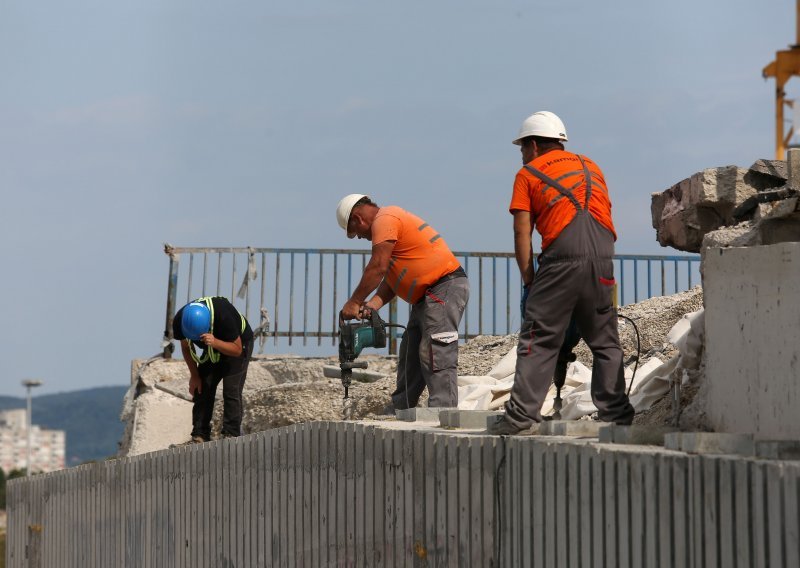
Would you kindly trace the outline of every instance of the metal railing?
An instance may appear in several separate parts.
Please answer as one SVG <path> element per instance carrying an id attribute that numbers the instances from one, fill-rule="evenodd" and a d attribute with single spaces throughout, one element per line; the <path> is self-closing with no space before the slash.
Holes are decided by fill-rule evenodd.
<path id="1" fill-rule="evenodd" d="M 164 249 L 170 260 L 164 338 L 164 356 L 169 357 L 172 350 L 172 320 L 179 306 L 201 296 L 216 295 L 228 297 L 247 318 L 256 332 L 262 353 L 270 338 L 274 347 L 285 342 L 287 347 L 322 345 L 323 338 L 335 345 L 338 332 L 338 312 L 358 282 L 370 255 L 370 249 L 315 249 L 239 247 L 235 248 L 188 248 L 165 245 Z M 513 253 L 471 252 L 454 252 L 470 278 L 470 297 L 459 332 L 462 340 L 481 335 L 511 334 L 520 327 L 519 307 L 521 282 Z M 618 285 L 618 302 L 622 305 L 652 297 L 680 292 L 699 282 L 699 256 L 616 255 L 614 262 Z M 391 322 L 404 322 L 408 314 L 408 304 L 393 300 L 384 316 Z M 390 335 L 389 351 L 396 354 L 398 334 Z"/>

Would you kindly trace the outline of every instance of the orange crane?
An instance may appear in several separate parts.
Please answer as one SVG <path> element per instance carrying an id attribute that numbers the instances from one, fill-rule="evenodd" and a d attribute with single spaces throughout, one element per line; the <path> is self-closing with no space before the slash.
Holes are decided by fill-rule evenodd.
<path id="1" fill-rule="evenodd" d="M 794 129 L 792 125 L 784 136 L 784 111 L 786 106 L 793 108 L 793 100 L 786 99 L 786 94 L 784 88 L 785 84 L 794 76 L 800 76 L 800 0 L 797 0 L 796 13 L 796 43 L 785 50 L 777 51 L 775 60 L 765 67 L 762 72 L 764 78 L 775 77 L 776 81 L 776 159 L 785 160 L 785 150 L 794 133 Z"/>

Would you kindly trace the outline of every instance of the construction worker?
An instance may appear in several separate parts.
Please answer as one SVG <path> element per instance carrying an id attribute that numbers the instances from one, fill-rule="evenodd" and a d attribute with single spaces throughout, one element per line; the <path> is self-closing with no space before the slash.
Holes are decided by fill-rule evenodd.
<path id="1" fill-rule="evenodd" d="M 528 296 L 518 344 L 515 378 L 504 418 L 488 430 L 494 434 L 514 435 L 542 420 L 541 408 L 551 383 L 568 327 L 573 316 L 579 332 L 592 351 L 594 358 L 592 373 L 591 393 L 600 420 L 630 425 L 635 414 L 625 392 L 621 351 L 612 296 L 615 290 L 613 267 L 614 245 L 616 234 L 611 215 L 611 203 L 603 174 L 597 165 L 587 157 L 565 151 L 566 130 L 559 116 L 543 110 L 526 118 L 514 143 L 521 147 L 523 167 L 517 174 L 509 209 L 514 218 L 515 255 Z M 534 277 L 531 237 L 534 226 L 542 236 L 542 252 L 538 258 L 539 268 Z"/>
<path id="2" fill-rule="evenodd" d="M 396 389 L 385 412 L 415 407 L 424 388 L 428 387 L 428 407 L 456 407 L 458 402 L 457 385 L 458 329 L 469 295 L 469 284 L 465 272 L 439 233 L 419 217 L 396 206 L 380 207 L 363 194 L 351 194 L 340 200 L 337 209 L 337 221 L 350 238 L 366 239 L 372 241 L 372 254 L 359 283 L 341 310 L 345 320 L 369 316 L 372 310 L 377 310 L 397 296 L 411 304 L 409 320 L 400 345 Z M 367 302 L 367 296 L 377 289 L 375 293 Z"/>
<path id="3" fill-rule="evenodd" d="M 189 392 L 193 397 L 191 442 L 199 443 L 210 440 L 212 417 L 217 387 L 221 380 L 223 385 L 223 413 L 222 436 L 235 438 L 241 434 L 242 409 L 242 392 L 254 343 L 254 334 L 245 317 L 224 297 L 203 297 L 182 307 L 173 318 L 173 337 L 180 341 L 184 360 L 190 372 Z M 201 349 L 200 355 L 196 352 L 195 346 Z"/>

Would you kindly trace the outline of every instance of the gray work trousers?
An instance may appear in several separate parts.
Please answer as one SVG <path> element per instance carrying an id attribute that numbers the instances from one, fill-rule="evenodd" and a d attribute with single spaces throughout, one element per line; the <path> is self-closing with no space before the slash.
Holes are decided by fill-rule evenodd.
<path id="1" fill-rule="evenodd" d="M 458 340 L 458 328 L 469 297 L 469 282 L 465 276 L 444 281 L 428 289 L 423 299 L 412 305 L 408 323 L 400 345 L 396 390 L 391 396 L 394 409 L 415 408 L 426 385 L 429 395 L 428 407 L 456 407 L 458 403 L 457 382 Z"/>
<path id="2" fill-rule="evenodd" d="M 519 337 L 515 377 L 510 399 L 506 404 L 506 419 L 520 428 L 528 428 L 534 422 L 542 422 L 541 408 L 551 384 L 559 355 L 571 317 L 575 319 L 579 332 L 593 353 L 591 392 L 600 420 L 622 424 L 631 424 L 635 412 L 626 395 L 622 361 L 623 356 L 618 337 L 617 315 L 612 303 L 613 277 L 613 237 L 586 212 L 577 215 L 541 258 L 525 308 L 525 314 Z"/>

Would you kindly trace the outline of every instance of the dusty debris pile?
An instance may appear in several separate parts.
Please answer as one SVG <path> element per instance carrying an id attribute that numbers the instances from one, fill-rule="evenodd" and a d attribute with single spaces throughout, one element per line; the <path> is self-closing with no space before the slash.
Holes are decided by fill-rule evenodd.
<path id="1" fill-rule="evenodd" d="M 640 364 L 656 355 L 667 360 L 677 353 L 676 347 L 665 339 L 672 328 L 684 315 L 702 308 L 703 304 L 702 287 L 696 286 L 690 290 L 672 295 L 655 297 L 619 308 L 619 313 L 633 320 L 639 332 L 642 356 Z M 637 342 L 635 330 L 629 322 L 620 319 L 619 332 L 621 345 L 626 360 L 637 353 Z M 590 368 L 592 364 L 592 356 L 588 347 L 582 340 L 576 348 L 578 360 Z"/>
<path id="2" fill-rule="evenodd" d="M 249 433 L 309 420 L 337 420 L 342 418 L 342 389 L 340 380 L 325 378 L 324 367 L 338 365 L 338 357 L 304 357 L 284 356 L 255 356 L 251 362 L 243 392 L 244 410 L 242 428 L 245 433 Z M 191 397 L 188 392 L 189 372 L 183 360 L 155 357 L 148 360 L 137 360 L 132 363 L 132 383 L 124 400 L 121 419 L 126 425 L 119 451 L 120 456 L 136 455 L 188 441 L 191 431 Z M 351 390 L 354 399 L 353 418 L 360 418 L 381 411 L 393 389 L 394 379 L 380 379 L 373 383 L 354 382 Z M 360 359 L 367 361 L 372 375 L 379 377 L 393 377 L 396 371 L 396 358 L 379 355 L 365 355 Z M 219 436 L 222 414 L 222 385 L 218 385 L 212 437 Z"/>
<path id="3" fill-rule="evenodd" d="M 342 418 L 342 387 L 337 379 L 325 379 L 312 382 L 271 386 L 245 394 L 245 415 L 242 428 L 248 433 L 310 420 L 338 420 Z M 635 320 L 641 337 L 642 353 L 640 368 L 650 359 L 655 357 L 658 364 L 676 357 L 678 352 L 675 346 L 667 341 L 667 334 L 684 315 L 702 308 L 702 289 L 698 286 L 688 291 L 670 296 L 655 298 L 621 308 L 621 313 Z M 370 370 L 384 372 L 386 377 L 370 383 L 354 383 L 351 389 L 353 401 L 353 418 L 358 419 L 380 415 L 395 387 L 396 358 L 371 355 Z M 517 334 L 504 336 L 480 336 L 459 347 L 459 377 L 485 375 L 517 346 Z M 636 353 L 636 341 L 632 326 L 620 326 L 621 339 L 626 356 Z M 589 368 L 592 362 L 591 352 L 582 341 L 576 350 L 580 360 Z M 336 358 L 331 358 L 329 364 L 336 365 Z M 221 419 L 221 403 L 217 410 Z"/>
<path id="4" fill-rule="evenodd" d="M 251 363 L 243 394 L 244 409 L 242 429 L 245 434 L 312 420 L 341 420 L 343 416 L 343 390 L 339 379 L 325 377 L 324 369 L 339 366 L 337 357 L 304 358 L 287 356 L 256 356 Z M 188 391 L 188 371 L 183 361 L 155 358 L 145 361 L 135 361 L 132 370 L 133 381 L 125 400 L 121 419 L 126 423 L 126 432 L 120 444 L 120 455 L 135 455 L 164 448 L 188 440 L 191 428 L 191 400 Z M 702 304 L 702 290 L 697 287 L 689 291 L 671 296 L 654 298 L 622 308 L 620 312 L 636 321 L 641 337 L 643 355 L 640 368 L 651 358 L 661 362 L 675 357 L 677 350 L 666 338 L 669 331 L 686 313 L 696 311 Z M 395 356 L 368 354 L 359 358 L 368 362 L 371 382 L 353 382 L 350 392 L 352 398 L 349 416 L 353 419 L 380 416 L 394 389 L 397 360 Z M 515 351 L 517 334 L 505 336 L 480 336 L 459 347 L 459 377 L 484 376 Z M 620 333 L 626 358 L 635 352 L 636 342 L 632 327 L 620 324 Z M 222 417 L 221 385 L 218 389 L 213 425 L 214 436 L 218 436 Z M 575 349 L 580 362 L 589 367 L 592 361 L 589 349 L 582 343 Z M 421 405 L 427 404 L 424 394 Z"/>

